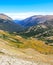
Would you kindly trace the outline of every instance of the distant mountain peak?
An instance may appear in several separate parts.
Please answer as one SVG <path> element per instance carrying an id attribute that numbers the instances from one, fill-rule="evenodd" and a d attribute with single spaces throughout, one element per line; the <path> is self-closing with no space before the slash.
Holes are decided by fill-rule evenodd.
<path id="1" fill-rule="evenodd" d="M 0 13 L 0 19 L 11 20 L 13 19 L 8 16 L 2 13 Z"/>
<path id="2" fill-rule="evenodd" d="M 17 24 L 8 16 L 4 14 L 0 14 L 0 30 L 2 30 L 10 32 L 18 32 L 23 30 L 21 26 Z"/>

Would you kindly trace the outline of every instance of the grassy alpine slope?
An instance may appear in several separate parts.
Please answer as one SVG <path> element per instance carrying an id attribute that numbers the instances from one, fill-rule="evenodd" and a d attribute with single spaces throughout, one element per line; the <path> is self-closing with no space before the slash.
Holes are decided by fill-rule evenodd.
<path id="1" fill-rule="evenodd" d="M 8 41 L 7 45 L 17 48 L 25 48 L 23 49 L 28 48 L 32 48 L 40 52 L 40 53 L 47 54 L 53 54 L 53 46 L 46 45 L 44 41 L 39 40 L 35 38 L 30 38 L 26 39 L 18 35 L 10 34 L 1 30 L 0 31 L 0 38 L 6 41 L 7 43 Z"/>
<path id="2" fill-rule="evenodd" d="M 13 64 L 16 65 L 16 59 L 18 63 L 18 60 L 19 60 L 19 63 L 17 65 L 20 64 L 20 65 L 22 64 L 25 65 L 25 64 L 28 64 L 31 65 L 32 63 L 33 65 L 40 65 L 40 64 L 43 65 L 44 64 L 44 65 L 53 65 L 52 59 L 53 60 L 53 47 L 51 46 L 46 45 L 43 41 L 32 38 L 26 39 L 18 35 L 11 34 L 7 33 L 7 32 L 0 30 L 0 56 L 1 57 L 0 60 L 2 60 L 2 63 L 1 64 L 4 63 L 4 65 L 5 65 L 5 63 L 8 65 L 9 64 L 9 65 L 12 64 L 13 65 Z M 4 61 L 4 58 L 6 58 L 6 60 Z M 13 61 L 13 59 L 15 60 Z M 12 60 L 10 61 L 10 60 Z M 9 61 L 7 62 L 7 61 Z M 49 60 L 48 60 L 49 59 Z M 1 61 L 0 61 L 1 62 Z M 5 63 L 4 62 L 5 62 Z M 14 62 L 14 63 L 13 63 Z"/>

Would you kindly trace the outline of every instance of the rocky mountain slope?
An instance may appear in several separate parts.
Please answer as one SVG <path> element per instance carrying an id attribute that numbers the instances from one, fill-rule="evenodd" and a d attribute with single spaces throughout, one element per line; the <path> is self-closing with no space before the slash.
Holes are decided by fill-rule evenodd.
<path id="1" fill-rule="evenodd" d="M 47 15 L 49 16 L 44 16 L 42 17 L 41 15 L 39 20 L 38 18 L 39 22 L 36 22 L 39 24 L 31 26 L 21 33 L 20 34 L 25 37 L 32 37 L 37 38 L 41 40 L 45 41 L 46 44 L 53 45 L 53 39 L 50 38 L 53 36 L 53 16 L 49 15 L 51 16 Z M 43 19 L 42 20 L 42 18 L 43 18 Z M 40 19 L 41 19 L 41 20 L 40 21 Z M 35 19 L 35 21 L 36 21 L 36 20 Z M 33 22 L 32 21 L 32 23 L 33 23 Z"/>
<path id="2" fill-rule="evenodd" d="M 18 25 L 19 24 L 14 23 L 12 19 L 6 15 L 2 14 L 0 14 L 0 30 L 4 30 L 10 32 L 18 32 L 23 30 L 22 26 Z"/>
<path id="3" fill-rule="evenodd" d="M 40 23 L 43 23 L 47 21 L 53 20 L 53 15 L 35 15 L 33 16 L 32 16 L 21 21 L 17 22 L 17 20 L 15 20 L 17 23 L 25 27 L 29 27 L 34 26 Z"/>

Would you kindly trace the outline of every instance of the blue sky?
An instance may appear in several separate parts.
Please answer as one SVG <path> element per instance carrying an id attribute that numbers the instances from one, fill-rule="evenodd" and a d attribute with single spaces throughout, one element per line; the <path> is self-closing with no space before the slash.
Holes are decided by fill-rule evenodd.
<path id="1" fill-rule="evenodd" d="M 53 0 L 0 0 L 0 13 L 4 13 L 12 17 L 12 18 L 16 18 L 17 17 L 17 18 L 24 18 L 29 16 L 31 16 L 36 14 L 53 14 Z M 19 17 L 18 17 L 19 14 Z M 13 16 L 15 16 L 13 17 Z M 21 16 L 21 17 L 20 17 Z M 23 17 L 22 17 L 23 16 Z"/>

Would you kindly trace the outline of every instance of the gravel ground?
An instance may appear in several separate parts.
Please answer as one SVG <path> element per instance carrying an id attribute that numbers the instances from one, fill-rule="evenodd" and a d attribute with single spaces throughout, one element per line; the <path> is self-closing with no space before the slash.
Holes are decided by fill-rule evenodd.
<path id="1" fill-rule="evenodd" d="M 24 60 L 19 58 L 13 57 L 6 55 L 0 55 L 0 65 L 51 65 L 46 63 L 40 62 L 36 63 L 38 62 L 36 62 Z"/>

